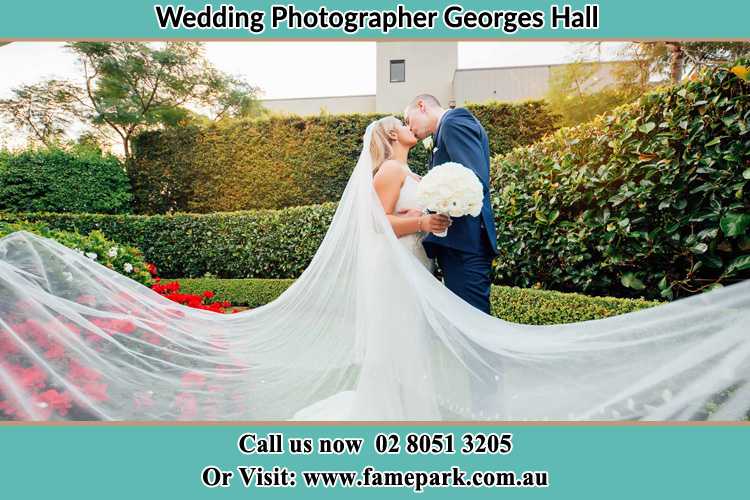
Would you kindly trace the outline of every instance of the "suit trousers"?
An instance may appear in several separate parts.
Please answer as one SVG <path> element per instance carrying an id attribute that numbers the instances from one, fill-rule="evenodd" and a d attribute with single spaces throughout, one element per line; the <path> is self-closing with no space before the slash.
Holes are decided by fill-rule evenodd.
<path id="1" fill-rule="evenodd" d="M 468 253 L 445 247 L 436 248 L 436 258 L 442 271 L 446 287 L 471 305 L 490 315 L 491 310 L 490 301 L 492 261 L 495 255 L 485 247 L 477 253 Z M 470 384 L 472 407 L 473 413 L 489 417 L 499 412 L 499 400 L 502 396 L 502 378 L 500 374 L 501 368 L 497 363 L 497 358 L 490 353 L 486 353 L 487 357 L 494 359 L 495 370 L 486 367 L 480 363 L 475 363 L 475 373 L 471 376 Z M 482 349 L 475 345 L 475 352 L 482 356 Z"/>

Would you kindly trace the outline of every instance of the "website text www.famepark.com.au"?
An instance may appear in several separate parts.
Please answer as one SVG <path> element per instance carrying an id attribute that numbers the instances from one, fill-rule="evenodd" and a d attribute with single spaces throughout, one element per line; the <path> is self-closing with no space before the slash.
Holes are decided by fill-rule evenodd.
<path id="1" fill-rule="evenodd" d="M 428 488 L 493 488 L 497 487 L 512 488 L 545 488 L 549 486 L 549 473 L 545 471 L 525 471 L 521 472 L 489 470 L 466 471 L 456 465 L 447 470 L 434 470 L 430 471 L 420 470 L 379 470 L 369 465 L 359 470 L 336 471 L 330 470 L 305 470 L 300 472 L 303 486 L 310 488 L 410 488 L 415 492 L 421 492 Z M 286 468 L 276 466 L 271 471 L 257 465 L 247 467 L 238 467 L 244 487 L 276 487 L 280 486 L 293 487 L 297 486 L 297 473 Z"/>

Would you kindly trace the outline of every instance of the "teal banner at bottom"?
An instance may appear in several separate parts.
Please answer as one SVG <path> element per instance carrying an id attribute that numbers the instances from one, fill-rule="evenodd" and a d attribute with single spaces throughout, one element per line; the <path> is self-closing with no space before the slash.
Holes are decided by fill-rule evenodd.
<path id="1" fill-rule="evenodd" d="M 747 453 L 750 443 L 750 427 L 743 425 L 564 425 L 560 424 L 422 425 L 312 425 L 236 424 L 213 424 L 37 425 L 25 424 L 0 425 L 2 499 L 68 498 L 89 499 L 323 498 L 492 498 L 617 499 L 668 498 L 695 499 L 747 496 Z"/>

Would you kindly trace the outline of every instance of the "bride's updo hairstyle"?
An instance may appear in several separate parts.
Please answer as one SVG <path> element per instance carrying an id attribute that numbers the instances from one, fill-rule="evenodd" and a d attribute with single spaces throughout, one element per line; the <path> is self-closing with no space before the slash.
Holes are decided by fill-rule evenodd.
<path id="1" fill-rule="evenodd" d="M 393 116 L 388 116 L 378 119 L 374 127 L 371 140 L 370 149 L 372 160 L 373 176 L 383 163 L 391 157 L 392 153 L 392 143 L 395 141 L 389 137 L 388 133 L 401 125 L 400 120 Z"/>

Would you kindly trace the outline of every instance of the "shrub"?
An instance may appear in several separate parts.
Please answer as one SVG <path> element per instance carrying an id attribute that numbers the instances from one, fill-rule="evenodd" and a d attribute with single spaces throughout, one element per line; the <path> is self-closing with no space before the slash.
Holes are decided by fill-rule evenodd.
<path id="1" fill-rule="evenodd" d="M 101 231 L 94 230 L 87 234 L 66 231 L 54 230 L 45 224 L 24 222 L 10 223 L 0 221 L 0 238 L 17 231 L 27 231 L 56 241 L 96 261 L 101 264 L 143 284 L 149 286 L 152 282 L 151 275 L 139 249 L 116 243 L 107 239 Z"/>
<path id="2" fill-rule="evenodd" d="M 306 268 L 323 239 L 335 210 L 334 203 L 315 206 L 295 207 L 279 210 L 262 210 L 228 213 L 202 214 L 179 214 L 149 216 L 123 215 L 28 213 L 22 214 L 0 213 L 0 221 L 16 222 L 20 220 L 43 222 L 56 229 L 86 233 L 99 229 L 112 240 L 140 248 L 148 261 L 156 264 L 162 277 L 197 277 L 207 273 L 226 278 L 260 277 L 265 278 L 296 278 Z"/>
<path id="3" fill-rule="evenodd" d="M 0 159 L 0 211 L 41 211 L 62 212 L 129 213 L 132 199 L 129 180 L 122 165 L 116 157 L 81 147 L 68 150 L 56 148 L 29 150 L 18 153 L 6 153 Z"/>
<path id="4" fill-rule="evenodd" d="M 339 199 L 362 149 L 362 138 L 367 125 L 383 114 L 353 114 L 304 117 L 279 117 L 257 120 L 227 120 L 204 128 L 190 127 L 141 133 L 133 142 L 134 156 L 127 166 L 134 190 L 136 211 L 140 213 L 165 213 L 171 211 L 181 211 L 202 213 L 284 207 L 323 203 Z M 494 103 L 468 106 L 484 124 L 489 136 L 493 153 L 507 152 L 514 146 L 531 143 L 556 128 L 556 115 L 551 114 L 543 102 L 529 102 L 520 104 Z M 411 152 L 410 162 L 415 171 L 425 172 L 427 152 L 419 143 Z"/>
<path id="5" fill-rule="evenodd" d="M 262 306 L 274 300 L 286 290 L 295 281 L 291 279 L 230 279 L 208 278 L 179 279 L 180 289 L 185 293 L 199 294 L 206 290 L 215 292 L 214 301 L 228 301 L 235 305 L 239 305 L 253 308 Z M 166 280 L 162 283 L 173 283 L 174 281 Z"/>
<path id="6" fill-rule="evenodd" d="M 495 261 L 495 282 L 525 288 L 539 287 L 598 295 L 662 298 L 669 299 L 703 290 L 710 285 L 748 277 L 750 243 L 747 182 L 750 178 L 749 83 L 724 70 L 717 70 L 694 82 L 645 96 L 638 104 L 626 106 L 591 123 L 558 132 L 533 146 L 519 148 L 493 160 L 493 199 L 501 256 Z M 20 218 L 47 222 L 52 228 L 83 231 L 98 229 L 112 239 L 141 248 L 149 261 L 157 263 L 167 277 L 198 277 L 208 273 L 224 278 L 296 278 L 307 266 L 323 238 L 336 206 L 332 203 L 315 206 L 229 213 L 144 216 L 67 214 L 0 214 L 0 220 L 14 221 Z"/>
<path id="7" fill-rule="evenodd" d="M 539 286 L 559 290 L 623 296 L 673 297 L 698 292 L 723 283 L 750 277 L 750 188 L 750 84 L 726 69 L 717 69 L 681 86 L 647 94 L 637 104 L 625 106 L 588 124 L 561 130 L 532 146 L 518 148 L 506 156 L 495 158 L 493 169 L 493 203 L 497 224 L 500 255 L 495 264 L 496 282 L 523 287 Z"/>
<path id="8" fill-rule="evenodd" d="M 634 299 L 622 299 L 607 297 L 591 297 L 579 294 L 501 286 L 493 286 L 491 298 L 493 315 L 510 322 L 529 324 L 558 324 L 602 318 L 622 314 L 657 305 L 660 303 Z M 216 300 L 230 300 L 233 304 L 253 307 L 258 307 L 272 301 L 292 284 L 294 280 L 283 280 L 241 279 L 225 280 L 213 278 L 180 279 L 181 289 L 189 293 L 199 293 L 203 290 L 214 290 Z"/>

